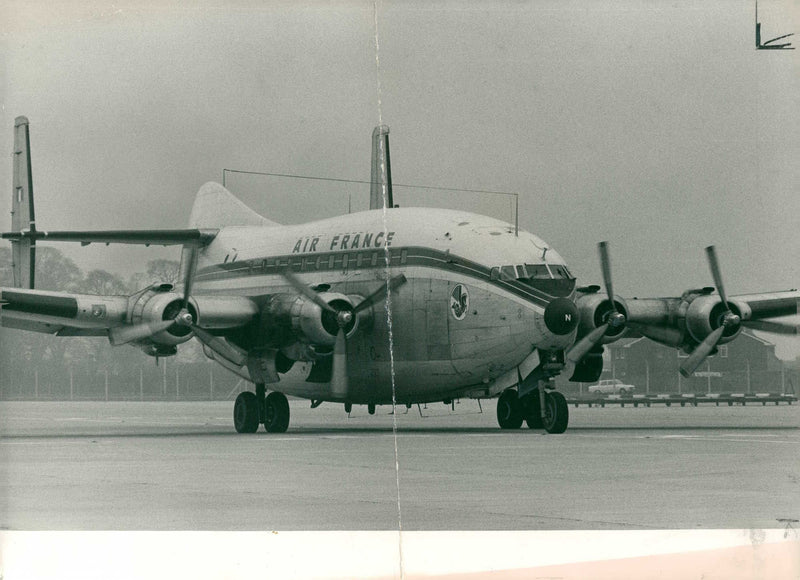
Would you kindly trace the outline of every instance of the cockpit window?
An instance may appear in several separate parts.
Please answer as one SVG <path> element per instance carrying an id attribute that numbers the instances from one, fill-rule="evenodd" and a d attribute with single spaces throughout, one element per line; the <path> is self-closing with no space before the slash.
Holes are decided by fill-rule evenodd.
<path id="1" fill-rule="evenodd" d="M 503 266 L 500 268 L 501 280 L 514 280 L 518 278 L 516 271 L 514 266 Z"/>
<path id="2" fill-rule="evenodd" d="M 509 265 L 492 268 L 490 275 L 491 280 L 502 280 L 506 281 L 515 280 L 553 296 L 568 296 L 573 290 L 575 286 L 575 279 L 564 265 L 554 264 L 522 264 L 520 265 Z"/>

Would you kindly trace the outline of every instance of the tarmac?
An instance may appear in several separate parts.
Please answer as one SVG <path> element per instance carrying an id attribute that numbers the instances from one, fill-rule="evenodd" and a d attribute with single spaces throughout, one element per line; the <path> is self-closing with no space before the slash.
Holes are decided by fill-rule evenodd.
<path id="1" fill-rule="evenodd" d="M 570 428 L 561 436 L 534 430 L 501 431 L 496 425 L 494 401 L 461 401 L 452 408 L 439 404 L 391 413 L 391 407 L 379 407 L 374 417 L 358 406 L 348 418 L 341 405 L 326 404 L 311 410 L 307 401 L 291 401 L 292 423 L 285 434 L 236 435 L 232 423 L 232 402 L 0 402 L 0 530 L 418 530 L 641 530 L 781 527 L 780 519 L 800 519 L 800 405 L 731 407 L 571 408 Z"/>

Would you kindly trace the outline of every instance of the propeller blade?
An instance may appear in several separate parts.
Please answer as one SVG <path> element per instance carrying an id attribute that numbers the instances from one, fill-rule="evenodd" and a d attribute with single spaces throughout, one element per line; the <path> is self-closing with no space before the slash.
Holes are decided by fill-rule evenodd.
<path id="1" fill-rule="evenodd" d="M 190 327 L 194 333 L 194 335 L 199 341 L 230 362 L 238 366 L 243 366 L 247 360 L 246 354 L 231 345 L 221 337 L 215 336 L 203 329 L 193 324 Z"/>
<path id="2" fill-rule="evenodd" d="M 331 384 L 331 388 L 332 394 L 338 398 L 346 400 L 349 389 L 347 371 L 346 348 L 346 339 L 344 329 L 340 329 L 336 337 L 333 354 Z"/>
<path id="3" fill-rule="evenodd" d="M 598 327 L 584 337 L 571 348 L 567 354 L 566 357 L 569 362 L 576 364 L 600 341 L 611 324 L 607 323 Z"/>
<path id="4" fill-rule="evenodd" d="M 294 289 L 326 311 L 337 314 L 337 311 L 333 308 L 317 293 L 299 279 L 294 273 L 289 270 L 282 271 L 282 276 L 291 284 Z"/>
<path id="5" fill-rule="evenodd" d="M 721 272 L 714 245 L 705 248 L 714 283 L 721 298 L 727 310 L 730 311 L 730 310 L 722 279 Z"/>
<path id="6" fill-rule="evenodd" d="M 742 322 L 742 325 L 752 329 L 772 333 L 786 335 L 795 335 L 800 334 L 800 330 L 797 325 L 767 320 L 747 320 Z"/>
<path id="7" fill-rule="evenodd" d="M 681 375 L 688 378 L 702 363 L 716 346 L 725 331 L 725 326 L 719 326 L 703 340 L 684 362 L 680 368 Z"/>
<path id="8" fill-rule="evenodd" d="M 197 266 L 198 250 L 196 246 L 189 246 L 187 254 L 187 266 L 186 277 L 184 281 L 184 291 L 182 309 L 187 310 Z"/>
<path id="9" fill-rule="evenodd" d="M 383 284 L 375 291 L 354 307 L 353 313 L 356 314 L 368 308 L 378 301 L 385 299 L 387 292 L 391 292 L 408 281 L 403 274 L 401 274 L 392 278 Z"/>
<path id="10" fill-rule="evenodd" d="M 616 312 L 616 305 L 614 301 L 614 297 L 612 280 L 610 256 L 608 248 L 608 242 L 603 241 L 598 244 L 598 249 L 599 249 L 602 273 L 606 292 L 611 304 L 613 311 Z"/>
<path id="11" fill-rule="evenodd" d="M 129 325 L 110 328 L 108 334 L 110 342 L 114 346 L 122 345 L 137 340 L 144 339 L 164 331 L 176 322 L 173 320 L 158 321 L 160 322 L 143 323 L 135 325 Z"/>

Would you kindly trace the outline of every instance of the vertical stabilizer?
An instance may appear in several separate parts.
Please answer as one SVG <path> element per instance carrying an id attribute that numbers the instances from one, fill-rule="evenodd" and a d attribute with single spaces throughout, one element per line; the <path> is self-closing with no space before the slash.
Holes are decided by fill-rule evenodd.
<path id="1" fill-rule="evenodd" d="M 12 205 L 12 231 L 17 232 L 26 230 L 35 231 L 35 222 L 29 132 L 29 122 L 26 117 L 20 116 L 15 119 L 14 138 L 13 166 Z M 35 241 L 28 238 L 22 238 L 18 240 L 12 240 L 12 253 L 14 282 L 17 287 L 26 288 L 34 288 L 35 256 Z"/>
<path id="2" fill-rule="evenodd" d="M 370 209 L 382 209 L 384 205 L 388 208 L 394 207 L 392 193 L 392 189 L 389 144 L 389 127 L 385 125 L 376 126 L 372 135 L 372 161 L 370 195 Z"/>

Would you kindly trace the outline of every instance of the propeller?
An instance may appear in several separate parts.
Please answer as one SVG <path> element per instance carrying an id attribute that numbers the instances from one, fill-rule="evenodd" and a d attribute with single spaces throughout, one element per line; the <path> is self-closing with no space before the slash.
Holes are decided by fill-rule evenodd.
<path id="1" fill-rule="evenodd" d="M 220 337 L 215 336 L 195 324 L 194 319 L 188 308 L 197 267 L 198 255 L 198 249 L 195 245 L 187 248 L 186 260 L 187 266 L 180 312 L 173 318 L 156 322 L 147 322 L 134 325 L 117 327 L 109 329 L 109 338 L 112 345 L 116 346 L 139 340 L 145 339 L 164 331 L 174 325 L 188 327 L 199 341 L 207 346 L 224 358 L 238 366 L 245 365 L 247 355 Z"/>
<path id="2" fill-rule="evenodd" d="M 598 244 L 603 279 L 606 292 L 612 310 L 608 313 L 606 322 L 592 331 L 575 344 L 568 352 L 566 356 L 568 361 L 576 364 L 598 344 L 606 333 L 611 329 L 618 329 L 624 326 L 626 322 L 626 316 L 618 311 L 614 299 L 610 255 L 607 242 L 603 241 Z"/>
<path id="3" fill-rule="evenodd" d="M 719 327 L 709 334 L 695 349 L 680 367 L 681 374 L 685 377 L 689 377 L 714 350 L 722 338 L 726 330 L 742 326 L 776 334 L 798 335 L 798 329 L 796 325 L 766 320 L 743 320 L 731 310 L 724 287 L 717 254 L 714 246 L 709 246 L 705 248 L 715 286 L 725 308 L 721 318 Z"/>
<path id="4" fill-rule="evenodd" d="M 357 314 L 386 299 L 389 293 L 408 281 L 402 273 L 393 277 L 384 282 L 381 286 L 357 304 L 352 309 L 344 308 L 339 311 L 326 302 L 322 296 L 304 283 L 292 271 L 286 270 L 283 275 L 293 288 L 316 304 L 325 311 L 334 314 L 339 328 L 334 343 L 331 378 L 331 392 L 338 398 L 346 400 L 349 390 L 349 382 L 347 372 L 346 341 L 346 329 Z"/>
<path id="5" fill-rule="evenodd" d="M 700 343 L 683 363 L 680 368 L 680 373 L 685 377 L 689 377 L 716 347 L 726 330 L 739 326 L 742 322 L 741 318 L 731 310 L 724 287 L 719 263 L 714 246 L 707 246 L 705 250 L 715 286 L 725 308 L 721 318 L 719 327 L 712 332 Z"/>
<path id="6" fill-rule="evenodd" d="M 166 330 L 175 323 L 175 320 L 163 320 L 165 321 L 143 323 L 135 325 L 128 325 L 110 328 L 108 332 L 110 342 L 114 346 L 118 346 L 126 344 L 130 342 L 147 338 Z"/>

